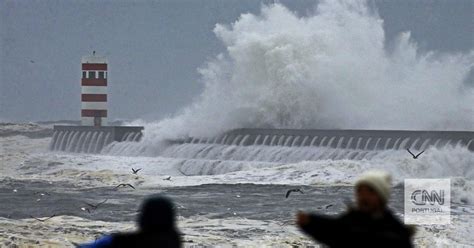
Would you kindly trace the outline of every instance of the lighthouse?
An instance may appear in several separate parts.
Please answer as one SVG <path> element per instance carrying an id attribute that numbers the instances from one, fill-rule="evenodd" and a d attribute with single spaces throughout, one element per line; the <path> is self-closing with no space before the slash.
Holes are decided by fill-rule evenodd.
<path id="1" fill-rule="evenodd" d="M 81 85 L 81 124 L 84 126 L 107 126 L 107 86 L 108 66 L 107 59 L 102 56 L 98 56 L 94 53 L 90 56 L 84 56 L 81 61 L 82 72 Z"/>
<path id="2" fill-rule="evenodd" d="M 94 51 L 91 55 L 82 57 L 81 62 L 81 89 L 80 96 L 81 112 L 80 116 L 81 120 L 79 126 L 67 125 L 55 125 L 53 135 L 50 144 L 49 149 L 53 151 L 59 151 L 81 153 L 101 153 L 103 148 L 114 142 L 137 142 L 141 139 L 143 127 L 139 126 L 126 126 L 108 125 L 108 93 L 107 89 L 108 83 L 108 62 L 106 58 L 102 56 L 97 56 Z"/>

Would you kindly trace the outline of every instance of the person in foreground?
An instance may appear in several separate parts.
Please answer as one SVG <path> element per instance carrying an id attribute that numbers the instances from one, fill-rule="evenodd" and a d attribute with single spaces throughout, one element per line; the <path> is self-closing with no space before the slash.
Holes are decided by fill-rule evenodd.
<path id="1" fill-rule="evenodd" d="M 302 230 L 305 233 L 313 238 L 317 241 L 331 247 L 412 247 L 411 238 L 414 232 L 394 216 L 387 206 L 390 195 L 391 185 L 391 179 L 390 175 L 382 171 L 369 171 L 360 176 L 355 185 L 356 207 L 350 209 L 345 213 L 336 217 L 325 216 L 300 212 L 297 213 L 297 224 Z"/>
<path id="2" fill-rule="evenodd" d="M 140 214 L 138 220 L 139 231 L 128 233 L 120 233 L 103 236 L 102 238 L 88 244 L 80 245 L 77 247 L 84 248 L 98 248 L 139 247 L 148 248 L 146 247 L 171 248 L 181 247 L 181 240 L 179 232 L 175 224 L 175 216 L 174 207 L 170 200 L 164 197 L 158 196 L 147 198 L 142 205 Z"/>

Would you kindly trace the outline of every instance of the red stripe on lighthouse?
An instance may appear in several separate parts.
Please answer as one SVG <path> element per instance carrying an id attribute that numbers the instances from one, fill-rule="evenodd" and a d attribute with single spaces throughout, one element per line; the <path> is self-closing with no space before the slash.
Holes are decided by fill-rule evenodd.
<path id="1" fill-rule="evenodd" d="M 106 102 L 107 100 L 107 95 L 105 94 L 82 94 L 81 96 L 81 100 L 84 102 Z"/>
<path id="2" fill-rule="evenodd" d="M 107 64 L 97 63 L 86 63 L 82 64 L 82 70 L 107 70 Z"/>
<path id="3" fill-rule="evenodd" d="M 82 86 L 107 86 L 107 80 L 105 79 L 90 79 L 84 78 L 82 79 L 81 80 Z"/>
<path id="4" fill-rule="evenodd" d="M 88 109 L 85 109 L 81 110 L 81 116 L 84 117 L 107 117 L 107 110 L 96 110 Z"/>

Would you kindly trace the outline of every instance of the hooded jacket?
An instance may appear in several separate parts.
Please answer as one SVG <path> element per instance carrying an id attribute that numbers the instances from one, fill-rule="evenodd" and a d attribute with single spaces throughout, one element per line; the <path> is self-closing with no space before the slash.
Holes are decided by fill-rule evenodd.
<path id="1" fill-rule="evenodd" d="M 140 216 L 138 220 L 139 230 L 138 232 L 112 235 L 111 247 L 123 248 L 134 247 L 141 247 L 145 248 L 149 247 L 164 248 L 176 248 L 181 247 L 181 240 L 180 235 L 175 225 L 175 215 L 174 208 L 171 202 L 165 198 L 158 197 L 146 200 L 142 207 Z"/>

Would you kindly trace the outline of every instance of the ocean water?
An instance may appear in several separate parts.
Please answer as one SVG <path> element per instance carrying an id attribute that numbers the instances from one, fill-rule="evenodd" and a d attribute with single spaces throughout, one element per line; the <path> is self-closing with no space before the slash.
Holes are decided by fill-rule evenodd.
<path id="1" fill-rule="evenodd" d="M 32 245 L 40 247 L 73 247 L 73 244 L 92 240 L 104 233 L 133 230 L 139 202 L 145 197 L 152 194 L 164 194 L 172 198 L 177 206 L 179 226 L 188 247 L 195 245 L 210 246 L 268 247 L 317 246 L 294 226 L 294 215 L 297 210 L 303 210 L 331 214 L 342 213 L 353 198 L 352 185 L 359 173 L 371 168 L 383 168 L 391 172 L 394 177 L 394 187 L 390 206 L 401 218 L 403 213 L 403 179 L 415 177 L 451 177 L 453 189 L 452 224 L 447 226 L 419 226 L 415 241 L 418 247 L 443 247 L 448 244 L 457 247 L 468 247 L 473 243 L 474 205 L 471 197 L 473 184 L 472 169 L 474 154 L 463 147 L 427 150 L 418 160 L 413 160 L 405 151 L 388 151 L 375 155 L 369 160 L 337 160 L 327 159 L 290 163 L 228 160 L 217 163 L 199 159 L 172 157 L 123 156 L 102 154 L 53 153 L 47 150 L 51 137 L 30 138 L 15 132 L 13 136 L 4 134 L 0 138 L 2 150 L 0 154 L 2 162 L 0 188 L 0 245 L 7 247 Z M 101 207 L 90 213 L 80 209 L 87 203 L 97 203 L 108 199 Z M 21 132 L 37 132 L 51 127 L 34 125 L 34 129 L 20 124 Z M 287 200 L 284 193 L 291 188 L 301 188 L 305 194 L 292 194 Z M 137 190 L 126 188 L 114 189 L 118 183 L 131 183 Z M 35 221 L 32 217 L 42 218 L 57 215 L 44 222 Z M 131 168 L 142 168 L 138 175 L 131 174 Z M 170 176 L 172 180 L 163 180 Z"/>

